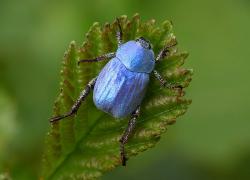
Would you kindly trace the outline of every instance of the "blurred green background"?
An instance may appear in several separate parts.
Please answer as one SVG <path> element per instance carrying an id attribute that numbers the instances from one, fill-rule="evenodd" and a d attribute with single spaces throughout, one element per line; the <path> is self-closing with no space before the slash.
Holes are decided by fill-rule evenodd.
<path id="1" fill-rule="evenodd" d="M 175 125 L 170 127 L 157 146 L 136 157 L 130 159 L 126 168 L 120 167 L 105 175 L 102 179 L 144 179 L 148 180 L 157 179 L 250 179 L 250 85 L 249 81 L 250 73 L 250 51 L 249 47 L 250 37 L 250 0 L 191 0 L 187 1 L 173 0 L 125 0 L 59 1 L 35 0 L 13 1 L 1 0 L 0 5 L 0 160 L 0 180 L 4 172 L 15 179 L 36 179 L 39 171 L 40 157 L 43 147 L 44 136 L 48 127 L 48 119 L 51 115 L 53 102 L 59 90 L 59 73 L 62 57 L 71 40 L 75 40 L 81 44 L 88 29 L 95 20 L 104 23 L 112 20 L 117 16 L 125 14 L 130 17 L 136 12 L 140 13 L 142 19 L 145 20 L 153 18 L 160 22 L 166 19 L 173 20 L 174 28 L 181 50 L 187 50 L 190 54 L 185 67 L 193 67 L 195 73 L 191 84 L 187 91 L 187 96 L 192 98 L 193 102 L 188 111 Z"/>

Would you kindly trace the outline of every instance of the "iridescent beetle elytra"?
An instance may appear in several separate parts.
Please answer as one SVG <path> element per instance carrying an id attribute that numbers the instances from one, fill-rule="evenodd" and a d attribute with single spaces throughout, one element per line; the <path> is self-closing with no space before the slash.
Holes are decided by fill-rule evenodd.
<path id="1" fill-rule="evenodd" d="M 107 59 L 111 59 L 103 68 L 97 77 L 94 78 L 89 82 L 76 101 L 69 112 L 63 115 L 54 117 L 50 119 L 52 123 L 76 114 L 81 104 L 93 88 L 93 99 L 97 108 L 112 115 L 115 118 L 122 118 L 131 115 L 128 125 L 120 140 L 120 154 L 122 163 L 125 167 L 127 159 L 125 153 L 124 146 L 127 142 L 136 125 L 136 121 L 140 113 L 140 105 L 144 97 L 149 81 L 149 77 L 151 73 L 160 81 L 161 85 L 170 88 L 183 88 L 178 85 L 172 85 L 168 83 L 162 77 L 154 68 L 156 63 L 157 63 L 169 54 L 169 48 L 174 46 L 177 44 L 175 39 L 172 41 L 160 51 L 156 58 L 155 57 L 149 41 L 142 37 L 135 40 L 132 40 L 125 43 L 122 42 L 122 29 L 118 18 L 117 21 L 118 27 L 117 36 L 118 48 L 116 52 L 114 52 L 102 55 L 93 59 L 87 59 L 81 60 L 77 63 L 88 62 L 98 62 Z"/>

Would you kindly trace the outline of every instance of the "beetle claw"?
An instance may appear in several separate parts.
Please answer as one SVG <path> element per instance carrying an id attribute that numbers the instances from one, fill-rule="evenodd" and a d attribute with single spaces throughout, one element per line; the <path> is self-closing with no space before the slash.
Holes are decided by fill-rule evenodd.
<path id="1" fill-rule="evenodd" d="M 122 154 L 121 152 L 121 156 L 122 166 L 126 166 L 126 161 L 128 160 L 123 152 Z"/>

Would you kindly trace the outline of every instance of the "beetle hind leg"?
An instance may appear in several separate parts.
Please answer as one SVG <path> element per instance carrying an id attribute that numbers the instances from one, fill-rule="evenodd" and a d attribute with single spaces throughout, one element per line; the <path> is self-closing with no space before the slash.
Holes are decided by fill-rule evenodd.
<path id="1" fill-rule="evenodd" d="M 79 97 L 73 105 L 70 111 L 67 113 L 63 115 L 54 117 L 51 118 L 50 121 L 52 123 L 60 120 L 73 115 L 76 114 L 81 105 L 81 104 L 89 93 L 90 93 L 90 90 L 93 89 L 97 78 L 92 79 L 88 84 L 87 84 L 85 88 L 81 93 Z"/>
<path id="2" fill-rule="evenodd" d="M 140 112 L 140 106 L 138 106 L 134 112 L 132 114 L 127 127 L 119 141 L 120 143 L 120 154 L 123 167 L 124 166 L 126 166 L 126 162 L 127 160 L 125 151 L 125 147 L 124 147 L 126 143 L 127 143 L 130 136 L 133 132 L 134 128 L 135 130 L 136 121 L 139 116 Z"/>

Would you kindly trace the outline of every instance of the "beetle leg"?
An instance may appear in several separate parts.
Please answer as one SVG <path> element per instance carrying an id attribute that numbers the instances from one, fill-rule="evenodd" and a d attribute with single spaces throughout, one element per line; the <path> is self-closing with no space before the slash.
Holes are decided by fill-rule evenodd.
<path id="1" fill-rule="evenodd" d="M 132 113 L 131 118 L 128 123 L 128 125 L 122 136 L 119 141 L 121 143 L 120 146 L 120 152 L 122 164 L 124 166 L 126 166 L 126 162 L 127 158 L 126 158 L 124 146 L 128 141 L 129 136 L 131 135 L 135 127 L 136 123 L 136 121 L 140 113 L 140 106 L 138 106 L 136 110 Z"/>
<path id="2" fill-rule="evenodd" d="M 119 48 L 122 43 L 123 34 L 120 21 L 119 18 L 116 18 L 116 19 L 118 26 L 118 31 L 116 32 L 116 36 L 118 44 L 118 46 Z"/>
<path id="3" fill-rule="evenodd" d="M 161 85 L 161 86 L 166 87 L 172 89 L 176 89 L 174 88 L 178 89 L 182 89 L 183 87 L 181 85 L 168 83 L 167 82 L 160 74 L 157 70 L 153 70 L 154 75 L 157 79 L 158 80 L 160 81 Z"/>
<path id="4" fill-rule="evenodd" d="M 101 61 L 106 59 L 110 59 L 114 57 L 115 57 L 115 52 L 110 52 L 112 53 L 108 53 L 92 59 L 83 59 L 79 61 L 78 60 L 78 65 L 82 62 L 96 62 Z"/>
<path id="5" fill-rule="evenodd" d="M 158 71 L 154 70 L 153 71 L 154 76 L 157 78 L 157 81 L 158 79 L 161 84 L 161 86 L 165 86 L 166 82 L 166 80 L 162 78 L 162 77 Z"/>
<path id="6" fill-rule="evenodd" d="M 79 97 L 73 105 L 71 109 L 68 113 L 65 114 L 60 116 L 52 117 L 50 120 L 50 122 L 55 122 L 67 117 L 71 116 L 77 113 L 78 110 L 81 105 L 81 104 L 85 99 L 85 97 L 89 94 L 91 89 L 93 89 L 97 78 L 92 79 L 88 84 L 87 84 L 85 88 L 81 93 Z"/>
<path id="7" fill-rule="evenodd" d="M 173 47 L 178 44 L 177 43 L 177 42 L 175 38 L 171 39 L 171 40 L 167 46 L 166 46 L 162 49 L 161 50 L 157 56 L 155 60 L 157 62 L 161 60 L 167 56 L 168 56 L 170 51 L 169 52 L 169 48 Z"/>

